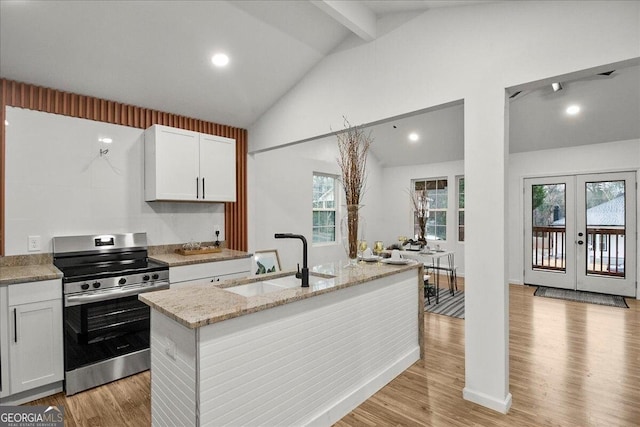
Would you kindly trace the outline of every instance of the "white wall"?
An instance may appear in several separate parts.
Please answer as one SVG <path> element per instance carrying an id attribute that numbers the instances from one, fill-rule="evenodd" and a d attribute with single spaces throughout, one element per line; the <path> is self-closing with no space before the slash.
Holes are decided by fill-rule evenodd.
<path id="1" fill-rule="evenodd" d="M 615 171 L 640 171 L 640 140 L 628 140 L 608 143 L 513 154 L 509 158 L 508 216 L 509 238 L 509 282 L 514 283 L 523 283 L 524 243 L 523 244 L 524 217 L 523 182 L 524 178 Z"/>
<path id="2" fill-rule="evenodd" d="M 558 2 L 538 1 L 516 2 L 511 1 L 472 6 L 431 9 L 398 27 L 385 30 L 374 42 L 366 43 L 354 36 L 333 53 L 324 59 L 298 84 L 250 128 L 250 152 L 326 134 L 329 128 L 340 129 L 343 114 L 353 123 L 367 123 L 466 98 L 475 86 L 505 88 L 640 56 L 640 3 L 624 1 L 566 1 Z"/>
<path id="3" fill-rule="evenodd" d="M 598 66 L 640 57 L 640 2 L 612 1 L 561 1 L 494 2 L 475 6 L 432 9 L 395 28 L 388 28 L 374 41 L 367 43 L 353 37 L 317 65 L 286 95 L 250 128 L 250 152 L 326 134 L 329 127 L 338 128 L 343 114 L 353 123 L 368 123 L 461 99 L 465 102 L 466 239 L 465 246 L 466 309 L 465 334 L 465 398 L 503 412 L 509 409 L 511 402 L 508 373 L 508 267 L 507 184 L 508 110 L 504 92 L 506 88 Z M 486 245 L 492 241 L 493 269 L 486 269 Z"/>
<path id="4" fill-rule="evenodd" d="M 52 252 L 51 238 L 55 236 L 115 232 L 148 232 L 148 245 L 155 245 L 214 240 L 213 227 L 218 224 L 224 232 L 224 205 L 220 203 L 208 204 L 160 202 L 144 202 L 144 187 L 143 130 L 139 129 L 29 110 L 7 107 L 6 148 L 6 256 L 38 252 L 27 252 L 27 236 L 42 236 L 42 252 Z M 102 144 L 97 139 L 106 136 L 113 138 L 113 144 Z M 99 156 L 100 148 L 110 150 L 106 156 Z"/>
<path id="5" fill-rule="evenodd" d="M 508 277 L 510 283 L 522 284 L 524 256 L 523 235 L 524 220 L 523 178 L 571 174 L 617 171 L 640 171 L 640 140 L 629 140 L 566 148 L 511 154 L 509 158 L 508 191 L 508 213 L 507 218 L 509 242 L 508 247 Z M 412 225 L 411 207 L 406 191 L 409 187 L 412 179 L 447 177 L 449 181 L 449 210 L 447 218 L 447 242 L 441 242 L 442 247 L 455 251 L 459 274 L 464 276 L 464 243 L 457 242 L 456 188 L 454 179 L 464 175 L 464 165 L 462 161 L 412 166 L 382 168 L 382 176 L 381 197 L 385 204 L 384 210 L 386 221 L 380 229 L 380 236 L 385 242 L 394 243 L 398 235 L 411 235 Z M 637 221 L 640 228 L 640 214 Z"/>
<path id="6" fill-rule="evenodd" d="M 312 245 L 312 208 L 313 172 L 340 175 L 340 170 L 336 160 L 338 156 L 336 136 L 332 136 L 316 140 L 250 155 L 248 167 L 249 175 L 249 251 L 277 249 L 283 269 L 294 269 L 297 263 L 302 263 L 302 246 L 299 240 L 274 240 L 274 233 L 281 232 L 300 234 L 305 236 L 309 244 L 309 266 L 348 258 L 339 238 L 337 243 L 316 245 Z M 366 239 L 371 242 L 378 239 L 379 231 L 383 225 L 384 213 L 380 197 L 381 170 L 375 157 L 370 154 L 367 163 L 367 186 L 362 198 L 362 214 L 366 223 Z M 340 183 L 338 190 L 340 198 L 338 209 L 344 208 L 344 191 Z M 338 223 L 341 217 L 339 213 Z"/>
<path id="7" fill-rule="evenodd" d="M 448 178 L 448 203 L 449 209 L 447 213 L 447 240 L 437 242 L 442 248 L 454 251 L 459 275 L 464 276 L 464 243 L 458 242 L 457 215 L 457 177 L 464 175 L 464 162 L 459 161 L 399 167 L 387 167 L 382 169 L 382 192 L 381 197 L 384 202 L 384 209 L 385 221 L 381 231 L 381 238 L 386 244 L 397 243 L 397 237 L 401 235 L 413 236 L 413 211 L 408 192 L 411 187 L 411 180 L 420 179 Z"/>

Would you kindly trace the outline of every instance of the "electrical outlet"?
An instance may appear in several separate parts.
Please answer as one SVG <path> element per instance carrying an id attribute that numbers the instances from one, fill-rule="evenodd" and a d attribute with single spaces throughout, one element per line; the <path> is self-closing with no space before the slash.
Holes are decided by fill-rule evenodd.
<path id="1" fill-rule="evenodd" d="M 170 358 L 175 361 L 176 360 L 177 350 L 176 343 L 169 338 L 166 338 L 165 350 L 165 354 Z"/>
<path id="2" fill-rule="evenodd" d="M 40 251 L 41 249 L 41 237 L 39 236 L 29 236 L 28 239 L 28 251 Z"/>

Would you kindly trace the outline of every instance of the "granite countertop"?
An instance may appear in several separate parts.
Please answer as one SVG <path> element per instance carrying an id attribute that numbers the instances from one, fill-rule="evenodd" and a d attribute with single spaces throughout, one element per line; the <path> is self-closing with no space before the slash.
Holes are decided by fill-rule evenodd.
<path id="1" fill-rule="evenodd" d="M 55 279 L 60 279 L 63 275 L 53 264 L 34 264 L 33 265 L 11 266 L 4 266 L 0 267 L 0 285 L 22 283 Z"/>
<path id="2" fill-rule="evenodd" d="M 151 292 L 139 295 L 139 299 L 151 307 L 183 325 L 192 329 L 263 310 L 356 285 L 405 271 L 421 268 L 422 264 L 412 261 L 406 265 L 391 265 L 375 263 L 366 264 L 356 268 L 345 268 L 339 263 L 321 265 L 312 268 L 311 276 L 312 280 L 308 288 L 297 287 L 246 297 L 223 289 L 230 287 L 292 275 L 294 271 L 273 273 L 242 279 L 229 280 L 213 285 L 208 282 L 181 288 Z"/>
<path id="3" fill-rule="evenodd" d="M 189 255 L 187 256 L 174 253 L 154 254 L 149 256 L 149 258 L 172 267 L 196 264 L 247 258 L 252 257 L 251 253 L 224 248 L 221 252 L 201 255 Z"/>
<path id="4" fill-rule="evenodd" d="M 52 258 L 51 254 L 38 254 L 36 255 L 10 256 L 0 260 L 0 285 L 59 279 L 64 275 L 52 263 Z M 164 253 L 149 255 L 149 258 L 172 267 L 184 265 L 248 258 L 253 255 L 249 253 L 225 248 L 221 252 L 209 254 L 185 256 L 175 253 Z"/>

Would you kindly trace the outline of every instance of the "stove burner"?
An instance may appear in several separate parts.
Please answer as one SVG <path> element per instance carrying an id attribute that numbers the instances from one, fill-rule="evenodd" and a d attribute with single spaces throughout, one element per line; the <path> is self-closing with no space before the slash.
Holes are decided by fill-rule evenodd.
<path id="1" fill-rule="evenodd" d="M 149 260 L 147 256 L 146 233 L 125 234 L 74 236 L 54 237 L 54 265 L 61 270 L 63 274 L 64 294 L 87 292 L 135 285 L 152 284 L 159 281 L 168 282 L 168 266 Z"/>

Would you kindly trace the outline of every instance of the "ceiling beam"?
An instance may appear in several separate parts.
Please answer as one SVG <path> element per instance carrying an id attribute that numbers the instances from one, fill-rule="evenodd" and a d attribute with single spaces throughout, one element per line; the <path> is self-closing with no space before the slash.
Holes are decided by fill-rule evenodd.
<path id="1" fill-rule="evenodd" d="M 356 1 L 332 0 L 311 0 L 311 2 L 335 20 L 366 41 L 373 41 L 376 37 L 376 23 L 377 19 L 375 13 L 365 5 Z"/>

